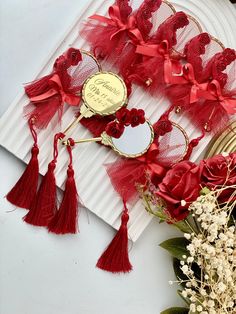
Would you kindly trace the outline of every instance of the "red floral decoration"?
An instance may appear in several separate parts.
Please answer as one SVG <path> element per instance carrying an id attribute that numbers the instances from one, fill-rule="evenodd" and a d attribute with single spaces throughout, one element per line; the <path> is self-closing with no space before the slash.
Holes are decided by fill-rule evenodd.
<path id="1" fill-rule="evenodd" d="M 131 108 L 130 114 L 131 118 L 130 119 L 130 123 L 132 127 L 135 127 L 141 124 L 144 124 L 145 122 L 145 114 L 144 110 L 140 109 L 133 108 L 132 110 Z"/>
<path id="2" fill-rule="evenodd" d="M 105 132 L 110 136 L 116 138 L 120 138 L 124 131 L 124 125 L 116 121 L 111 121 L 113 122 L 108 123 L 107 128 L 106 126 Z"/>
<path id="3" fill-rule="evenodd" d="M 161 184 L 159 184 L 159 191 L 156 192 L 156 195 L 160 197 L 165 201 L 167 206 L 167 210 L 171 217 L 177 221 L 185 219 L 189 213 L 188 208 L 191 202 L 195 201 L 199 195 L 201 189 L 200 182 L 200 168 L 193 163 L 189 161 L 182 161 L 169 170 L 166 175 Z"/>
<path id="4" fill-rule="evenodd" d="M 134 109 L 129 110 L 126 108 L 121 108 L 116 114 L 117 121 L 113 121 L 108 124 L 105 130 L 106 133 L 110 136 L 116 138 L 120 138 L 124 131 L 125 126 L 137 127 L 138 125 L 142 124 L 146 121 L 145 117 L 145 113 L 144 110 L 140 109 L 132 108 Z"/>
<path id="5" fill-rule="evenodd" d="M 207 187 L 212 190 L 221 186 L 225 186 L 236 185 L 236 154 L 232 153 L 227 156 L 219 155 L 213 157 L 209 159 L 202 160 L 200 164 L 201 172 L 201 184 Z M 232 194 L 232 190 L 231 192 L 230 189 L 225 189 L 221 194 L 221 198 L 227 199 L 228 195 Z"/>
<path id="6" fill-rule="evenodd" d="M 129 126 L 131 121 L 131 115 L 130 111 L 126 108 L 124 108 L 120 109 L 116 114 L 116 117 L 119 122 L 126 126 Z"/>
<path id="7" fill-rule="evenodd" d="M 167 119 L 161 119 L 152 127 L 154 127 L 154 131 L 156 135 L 160 136 L 164 136 L 167 133 L 171 132 L 173 128 L 172 123 Z"/>
<path id="8" fill-rule="evenodd" d="M 69 48 L 67 52 L 66 57 L 71 66 L 76 66 L 82 59 L 82 58 L 81 54 L 79 50 L 74 48 Z"/>

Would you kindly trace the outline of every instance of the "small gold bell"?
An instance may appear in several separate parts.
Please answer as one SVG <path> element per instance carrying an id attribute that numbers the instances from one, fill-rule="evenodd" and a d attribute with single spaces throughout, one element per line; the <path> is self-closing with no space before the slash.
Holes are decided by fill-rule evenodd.
<path id="1" fill-rule="evenodd" d="M 152 84 L 153 80 L 150 78 L 148 78 L 147 82 L 146 80 L 146 85 L 149 86 Z"/>
<path id="2" fill-rule="evenodd" d="M 206 124 L 205 122 L 204 129 L 206 132 L 210 132 L 211 130 L 211 128 L 208 122 Z"/>
<path id="3" fill-rule="evenodd" d="M 179 114 L 181 111 L 182 109 L 179 105 L 178 108 L 177 106 L 175 110 L 176 114 Z"/>

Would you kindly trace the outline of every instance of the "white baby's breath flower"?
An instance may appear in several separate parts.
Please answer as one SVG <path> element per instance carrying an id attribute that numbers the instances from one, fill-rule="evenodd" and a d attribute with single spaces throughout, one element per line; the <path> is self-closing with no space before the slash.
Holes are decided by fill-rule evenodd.
<path id="1" fill-rule="evenodd" d="M 204 195 L 202 195 L 188 207 L 195 221 L 193 229 L 199 231 L 190 234 L 185 232 L 184 236 L 189 242 L 187 249 L 190 256 L 183 255 L 180 268 L 185 276 L 188 278 L 188 282 L 179 282 L 185 284 L 185 288 L 182 292 L 183 297 L 187 298 L 191 303 L 189 307 L 191 313 L 202 314 L 235 314 L 236 294 L 236 235 L 236 230 L 235 225 L 229 226 L 229 222 L 230 214 L 236 205 L 236 201 L 231 205 L 229 204 L 222 206 L 218 203 L 217 198 L 220 192 L 216 190 Z M 200 276 L 195 274 L 193 270 L 195 263 L 200 268 L 201 272 Z"/>
<path id="2" fill-rule="evenodd" d="M 187 240 L 190 240 L 191 239 L 191 235 L 189 233 L 185 233 L 184 236 Z"/>
<path id="3" fill-rule="evenodd" d="M 194 313 L 196 312 L 196 306 L 193 302 L 191 305 L 190 303 L 190 311 Z"/>

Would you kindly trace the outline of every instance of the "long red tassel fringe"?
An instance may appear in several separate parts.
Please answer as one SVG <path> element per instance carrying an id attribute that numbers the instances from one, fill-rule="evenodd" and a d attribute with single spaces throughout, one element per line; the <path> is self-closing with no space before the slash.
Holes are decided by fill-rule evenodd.
<path id="1" fill-rule="evenodd" d="M 55 179 L 54 172 L 56 165 L 58 154 L 58 140 L 64 136 L 64 135 L 60 133 L 55 135 L 54 140 L 54 159 L 49 163 L 47 172 L 44 176 L 41 183 L 40 187 L 34 201 L 31 206 L 29 211 L 23 219 L 26 223 L 37 226 L 48 226 L 49 221 L 52 219 L 55 213 L 57 205 L 56 202 L 56 183 Z"/>
<path id="2" fill-rule="evenodd" d="M 9 202 L 18 207 L 29 209 L 36 195 L 38 185 L 39 169 L 38 158 L 39 150 L 37 142 L 37 134 L 34 128 L 34 124 L 33 119 L 29 119 L 29 125 L 32 136 L 34 140 L 34 144 L 31 151 L 31 158 L 24 172 L 15 185 L 7 195 L 6 197 Z"/>
<path id="3" fill-rule="evenodd" d="M 123 199 L 124 206 L 124 210 L 121 217 L 121 225 L 118 231 L 112 241 L 99 259 L 96 266 L 101 269 L 109 272 L 116 273 L 126 273 L 132 271 L 132 266 L 129 260 L 128 249 L 128 236 L 127 225 L 129 218 L 127 206 L 125 201 Z"/>
<path id="4" fill-rule="evenodd" d="M 74 142 L 72 139 L 68 139 L 69 143 L 67 147 L 70 159 L 67 172 L 67 178 L 65 186 L 65 189 L 61 205 L 59 209 L 48 225 L 48 231 L 58 234 L 66 234 L 70 233 L 75 234 L 78 230 L 78 223 L 77 225 L 78 217 L 78 196 L 74 176 L 74 172 L 72 164 L 73 160 L 72 159 L 72 147 L 74 146 Z"/>

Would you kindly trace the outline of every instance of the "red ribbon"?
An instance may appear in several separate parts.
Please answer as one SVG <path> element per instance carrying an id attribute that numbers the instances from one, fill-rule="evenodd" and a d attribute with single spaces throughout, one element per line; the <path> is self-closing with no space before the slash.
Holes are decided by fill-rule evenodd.
<path id="1" fill-rule="evenodd" d="M 120 9 L 117 5 L 114 5 L 109 7 L 108 13 L 110 18 L 96 14 L 89 17 L 91 19 L 93 19 L 106 24 L 112 26 L 116 27 L 117 29 L 111 36 L 110 38 L 111 40 L 117 35 L 121 32 L 126 31 L 127 31 L 129 35 L 131 35 L 132 38 L 136 38 L 138 41 L 142 42 L 143 40 L 142 36 L 139 30 L 136 26 L 136 20 L 135 16 L 129 16 L 127 20 L 127 24 L 122 21 Z"/>
<path id="2" fill-rule="evenodd" d="M 236 98 L 235 98 L 228 96 L 222 94 L 222 89 L 219 82 L 217 80 L 213 80 L 208 86 L 208 92 L 210 93 L 208 97 L 208 99 L 217 100 L 219 101 L 221 105 L 225 110 L 228 114 L 236 114 Z"/>
<path id="3" fill-rule="evenodd" d="M 36 102 L 43 101 L 52 97 L 56 95 L 60 95 L 62 100 L 62 102 L 64 102 L 72 106 L 76 106 L 78 105 L 80 101 L 80 97 L 69 93 L 66 93 L 63 88 L 60 78 L 58 75 L 59 74 L 54 74 L 48 81 L 53 83 L 51 89 L 44 93 L 40 95 L 32 97 L 30 97 L 30 101 L 32 102 Z"/>
<path id="4" fill-rule="evenodd" d="M 169 44 L 167 40 L 163 40 L 160 44 L 149 44 L 141 43 L 141 45 L 138 45 L 136 49 L 136 53 L 151 57 L 163 56 L 164 60 L 164 79 L 166 84 L 175 84 L 179 82 L 179 75 L 174 75 L 173 72 L 174 65 L 170 57 L 170 51 Z M 175 64 L 175 68 L 181 68 L 176 66 Z"/>
<path id="5" fill-rule="evenodd" d="M 147 169 L 151 171 L 151 176 L 155 176 L 154 175 L 159 177 L 162 178 L 165 176 L 167 170 L 156 162 L 156 158 L 159 153 L 159 151 L 158 147 L 156 143 L 152 143 L 152 144 L 148 151 L 145 155 L 142 156 L 137 158 L 140 161 L 146 164 L 147 168 Z"/>
<path id="6" fill-rule="evenodd" d="M 228 96 L 222 94 L 222 90 L 220 84 L 217 80 L 213 80 L 212 82 L 202 83 L 203 84 L 198 83 L 196 79 L 195 78 L 193 67 L 191 64 L 186 64 L 183 68 L 183 76 L 186 80 L 187 81 L 181 83 L 189 83 L 189 82 L 193 84 L 191 88 L 190 95 L 190 104 L 195 102 L 199 100 L 201 98 L 208 100 L 218 101 L 228 114 L 235 114 L 236 112 L 236 98 L 235 98 Z"/>
<path id="7" fill-rule="evenodd" d="M 187 64 L 183 66 L 183 75 L 182 80 L 187 79 L 184 81 L 182 81 L 182 85 L 184 83 L 192 83 L 192 85 L 190 93 L 190 104 L 194 103 L 195 102 L 200 98 L 205 96 L 207 91 L 208 85 L 208 83 L 201 83 L 203 84 L 198 83 L 195 77 L 193 66 L 189 63 L 187 63 Z M 181 85 L 181 80 L 179 82 Z"/>

